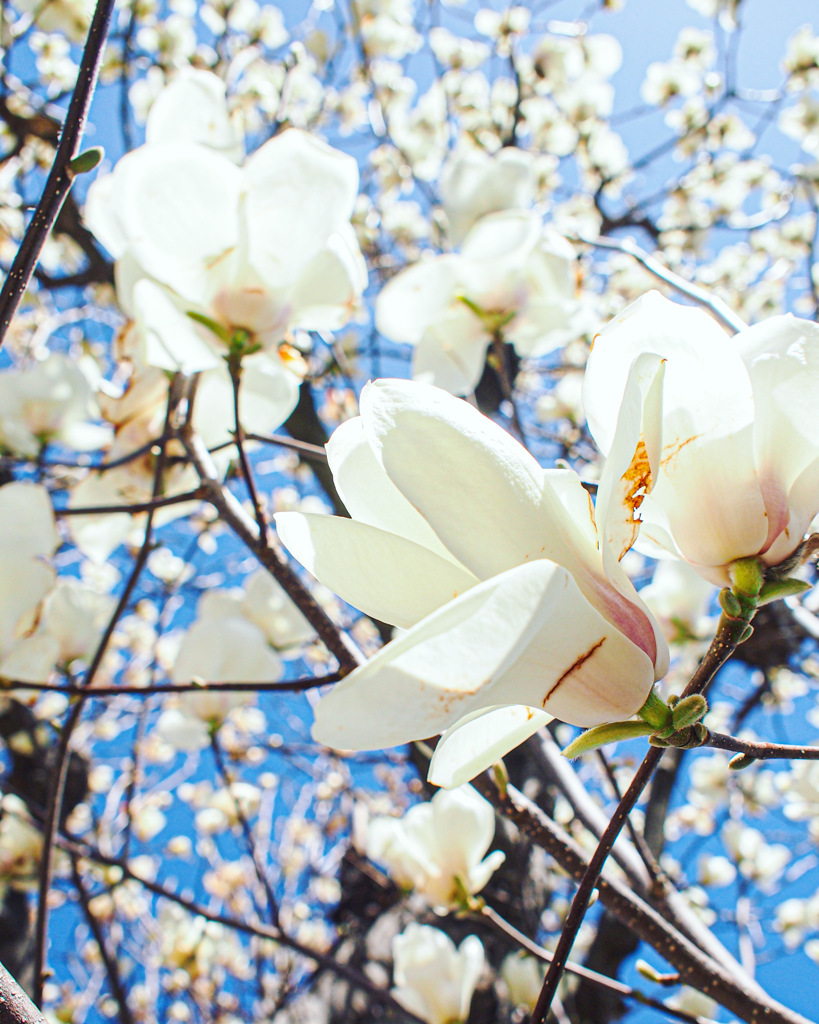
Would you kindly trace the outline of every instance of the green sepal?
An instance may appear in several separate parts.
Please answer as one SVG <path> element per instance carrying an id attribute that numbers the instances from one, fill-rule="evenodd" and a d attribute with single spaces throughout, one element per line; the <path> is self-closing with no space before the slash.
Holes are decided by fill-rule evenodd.
<path id="1" fill-rule="evenodd" d="M 69 172 L 73 175 L 88 173 L 98 166 L 104 157 L 104 151 L 102 147 L 92 147 L 79 154 L 68 162 L 68 166 Z"/>
<path id="2" fill-rule="evenodd" d="M 671 713 L 672 725 L 676 731 L 692 725 L 699 721 L 708 712 L 708 705 L 705 697 L 699 694 L 693 694 L 676 703 Z"/>
<path id="3" fill-rule="evenodd" d="M 755 556 L 735 560 L 729 567 L 729 571 L 734 593 L 739 596 L 754 598 L 758 596 L 764 584 L 764 568 Z"/>
<path id="4" fill-rule="evenodd" d="M 794 578 L 787 578 L 779 580 L 770 580 L 763 585 L 757 600 L 758 605 L 762 605 L 778 599 L 799 595 L 811 589 L 813 585 L 806 581 Z"/>
<path id="5" fill-rule="evenodd" d="M 655 727 L 644 721 L 627 721 L 621 722 L 608 723 L 588 729 L 579 736 L 562 751 L 563 755 L 571 760 L 583 754 L 597 749 L 610 743 L 650 734 L 655 731 Z"/>
<path id="6" fill-rule="evenodd" d="M 194 311 L 187 311 L 186 315 L 191 319 L 205 327 L 218 337 L 225 345 L 230 345 L 232 340 L 232 335 L 229 329 L 204 314 Z"/>
<path id="7" fill-rule="evenodd" d="M 671 711 L 668 704 L 661 698 L 656 688 L 652 688 L 646 700 L 637 713 L 641 719 L 653 727 L 651 731 L 658 731 L 664 729 L 671 724 Z"/>

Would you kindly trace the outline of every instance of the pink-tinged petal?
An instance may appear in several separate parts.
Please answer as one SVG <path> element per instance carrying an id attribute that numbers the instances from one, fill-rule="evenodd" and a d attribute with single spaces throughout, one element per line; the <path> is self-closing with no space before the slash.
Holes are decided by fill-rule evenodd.
<path id="1" fill-rule="evenodd" d="M 356 521 L 327 515 L 284 512 L 275 516 L 279 539 L 296 559 L 321 582 L 347 602 L 371 616 L 402 628 L 408 628 L 473 586 L 477 581 L 473 575 L 421 546 L 396 535 Z"/>
<path id="2" fill-rule="evenodd" d="M 772 544 L 789 522 L 791 488 L 819 456 L 819 325 L 788 315 L 771 318 L 740 333 L 736 340 L 752 383 L 755 408 L 754 443 L 756 463 L 769 521 L 769 531 L 765 548 Z M 803 477 L 799 490 L 799 509 L 789 530 L 790 553 L 799 542 L 810 520 L 819 510 L 819 489 L 812 494 L 806 484 L 811 474 Z"/>
<path id="3" fill-rule="evenodd" d="M 190 143 L 179 142 L 153 146 L 144 146 L 123 158 L 115 169 L 114 198 L 130 250 L 141 266 L 158 281 L 172 288 L 188 301 L 205 304 L 217 269 L 235 257 L 234 251 L 239 239 L 238 211 L 242 173 L 229 159 L 207 148 Z"/>
<path id="4" fill-rule="evenodd" d="M 381 290 L 376 301 L 375 314 L 376 327 L 382 335 L 398 343 L 415 344 L 419 343 L 428 327 L 445 317 L 457 299 L 459 258 L 451 255 L 435 257 L 410 266 L 390 280 Z"/>
<path id="5" fill-rule="evenodd" d="M 693 438 L 685 449 L 669 456 L 665 447 L 661 473 L 653 493 L 645 500 L 643 508 L 647 519 L 651 508 L 656 503 L 663 513 L 676 546 L 688 562 L 706 567 L 724 566 L 737 558 L 753 555 L 763 550 L 768 534 L 767 512 L 753 462 L 753 428 L 750 424 L 740 432 L 721 437 Z"/>
<path id="6" fill-rule="evenodd" d="M 365 388 L 361 396 L 362 418 L 367 436 L 389 477 L 411 504 L 421 512 L 448 550 L 481 579 L 532 559 L 548 556 L 554 546 L 552 534 L 556 523 L 545 518 L 542 500 L 544 472 L 534 458 L 503 429 L 466 403 L 432 386 L 407 381 L 376 381 Z"/>
<path id="7" fill-rule="evenodd" d="M 537 709 L 519 705 L 485 708 L 465 716 L 445 731 L 435 749 L 429 768 L 428 782 L 449 790 L 469 781 L 488 768 L 553 720 L 553 716 Z"/>
<path id="8" fill-rule="evenodd" d="M 338 492 L 352 518 L 412 541 L 451 561 L 455 561 L 428 524 L 391 481 L 376 457 L 365 435 L 361 417 L 354 417 L 340 425 L 334 432 L 326 446 L 328 461 Z"/>
<path id="9" fill-rule="evenodd" d="M 173 301 L 170 292 L 144 277 L 133 286 L 133 306 L 141 340 L 143 360 L 147 365 L 174 372 L 178 371 L 187 374 L 211 369 L 224 364 L 215 347 L 220 342 L 214 337 L 214 345 L 208 343 L 192 319 Z"/>
<path id="10" fill-rule="evenodd" d="M 574 724 L 591 725 L 610 720 L 611 709 L 626 715 L 635 713 L 646 698 L 655 676 L 650 658 L 610 625 L 585 599 L 567 571 L 541 559 L 493 577 L 440 608 L 390 644 L 336 686 L 317 704 L 314 738 L 339 749 L 370 749 L 392 746 L 440 733 L 471 712 L 504 704 L 522 704 L 555 713 Z"/>
<path id="11" fill-rule="evenodd" d="M 455 395 L 463 396 L 472 393 L 480 380 L 485 364 L 489 338 L 479 319 L 465 306 L 461 305 L 454 308 L 426 330 L 413 351 L 412 372 L 413 379 L 439 387 Z"/>
<path id="12" fill-rule="evenodd" d="M 208 71 L 185 68 L 179 70 L 172 82 L 161 91 L 151 107 L 146 124 L 146 142 L 151 145 L 183 141 L 198 143 L 224 155 L 237 164 L 244 156 L 243 140 L 230 121 L 227 108 L 225 84 L 214 74 Z"/>
<path id="13" fill-rule="evenodd" d="M 296 280 L 307 263 L 325 247 L 329 238 L 351 219 L 358 188 L 358 170 L 354 158 L 297 129 L 290 129 L 266 142 L 249 158 L 243 170 L 245 193 L 243 208 L 243 222 L 246 233 L 247 259 L 261 279 L 275 287 L 281 287 Z"/>

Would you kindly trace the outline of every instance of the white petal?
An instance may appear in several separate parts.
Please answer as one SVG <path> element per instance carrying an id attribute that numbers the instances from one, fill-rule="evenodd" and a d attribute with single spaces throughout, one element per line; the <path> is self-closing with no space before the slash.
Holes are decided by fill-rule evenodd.
<path id="1" fill-rule="evenodd" d="M 282 543 L 315 577 L 349 603 L 376 618 L 403 628 L 409 627 L 478 582 L 473 575 L 421 546 L 396 535 L 357 521 L 333 516 L 284 512 L 276 515 L 276 527 Z"/>
<path id="2" fill-rule="evenodd" d="M 243 359 L 239 398 L 239 410 L 242 427 L 248 433 L 268 434 L 280 426 L 294 409 L 298 399 L 298 378 L 284 367 L 275 355 L 260 352 Z M 197 392 L 193 421 L 208 446 L 215 446 L 229 440 L 235 425 L 233 385 L 227 367 L 223 364 L 201 375 Z"/>
<path id="3" fill-rule="evenodd" d="M 207 300 L 215 267 L 229 256 L 239 241 L 238 211 L 241 177 L 239 169 L 225 157 L 207 148 L 190 143 L 181 142 L 141 147 L 122 159 L 116 167 L 114 196 L 123 228 L 135 258 L 155 279 L 171 287 L 187 300 L 204 304 Z"/>
<path id="4" fill-rule="evenodd" d="M 128 244 L 128 237 L 122 225 L 113 193 L 114 185 L 114 174 L 99 174 L 89 187 L 83 212 L 83 222 L 116 260 L 124 254 Z"/>
<path id="5" fill-rule="evenodd" d="M 345 324 L 352 314 L 356 302 L 366 286 L 367 278 L 366 266 L 356 241 L 352 226 L 344 224 L 345 229 L 330 236 L 325 247 L 319 250 L 305 265 L 293 289 L 290 323 L 306 330 L 336 330 Z"/>
<path id="6" fill-rule="evenodd" d="M 445 317 L 457 298 L 459 257 L 445 255 L 426 260 L 410 266 L 390 280 L 381 290 L 376 301 L 375 321 L 378 331 L 386 337 L 398 343 L 417 344 L 430 325 Z"/>
<path id="7" fill-rule="evenodd" d="M 132 302 L 143 348 L 143 357 L 146 364 L 173 372 L 177 371 L 188 374 L 219 366 L 223 363 L 215 349 L 218 341 L 214 336 L 214 345 L 208 344 L 193 321 L 172 299 L 168 291 L 144 277 L 134 284 Z"/>
<path id="8" fill-rule="evenodd" d="M 736 339 L 752 383 L 755 407 L 754 444 L 757 468 L 770 522 L 769 541 L 773 541 L 789 520 L 789 493 L 794 482 L 819 455 L 819 325 L 789 315 L 771 318 L 740 333 Z M 801 535 L 812 517 L 819 509 L 819 492 L 812 498 L 803 481 L 800 514 L 791 531 L 794 547 L 801 539 Z"/>
<path id="9" fill-rule="evenodd" d="M 13 482 L 0 487 L 0 551 L 7 551 L 21 557 L 51 556 L 59 546 L 61 540 L 56 528 L 51 500 L 45 487 L 39 484 L 24 482 Z"/>
<path id="10" fill-rule="evenodd" d="M 440 387 L 454 395 L 468 395 L 474 391 L 483 373 L 490 339 L 479 319 L 465 305 L 455 308 L 429 327 L 418 342 L 413 353 L 412 368 L 413 379 Z"/>
<path id="11" fill-rule="evenodd" d="M 251 622 L 237 616 L 215 623 L 211 620 L 196 620 L 186 633 L 171 672 L 171 680 L 176 683 L 187 683 L 196 678 L 212 682 L 268 682 L 280 679 L 282 672 L 282 661 L 269 647 L 261 630 Z M 239 701 L 247 699 L 246 695 L 240 695 Z M 239 695 L 229 694 L 233 699 Z"/>
<path id="12" fill-rule="evenodd" d="M 246 191 L 243 209 L 243 217 L 247 238 L 247 258 L 262 280 L 278 287 L 296 280 L 308 262 L 326 246 L 328 239 L 351 217 L 358 186 L 358 172 L 355 160 L 306 133 L 296 129 L 291 129 L 261 145 L 246 163 L 243 172 Z"/>
<path id="13" fill-rule="evenodd" d="M 588 362 L 584 384 L 583 401 L 592 435 L 603 453 L 607 455 L 613 441 L 618 415 L 630 368 L 635 358 L 646 351 L 667 359 L 663 388 L 664 426 L 663 445 L 667 455 L 696 437 L 729 435 L 740 430 L 753 421 L 753 403 L 749 378 L 734 343 L 714 319 L 699 309 L 671 302 L 656 292 L 649 292 L 628 307 L 601 330 L 595 339 Z"/>
<path id="14" fill-rule="evenodd" d="M 589 725 L 607 721 L 612 709 L 628 715 L 637 712 L 647 695 L 654 677 L 652 661 L 613 627 L 585 600 L 567 571 L 542 559 L 516 568 L 482 583 L 434 613 L 388 645 L 339 684 L 317 705 L 314 738 L 339 749 L 370 749 L 392 746 L 440 733 L 470 712 L 503 704 L 522 704 L 545 709 L 576 724 Z"/>
<path id="15" fill-rule="evenodd" d="M 444 547 L 429 525 L 390 480 L 374 453 L 365 435 L 361 417 L 354 417 L 343 423 L 336 429 L 326 445 L 328 461 L 337 489 L 350 515 L 357 520 L 398 535 L 430 549 L 439 555 L 452 561 L 454 557 Z"/>
<path id="16" fill-rule="evenodd" d="M 553 720 L 553 716 L 539 710 L 521 705 L 484 708 L 463 717 L 443 733 L 436 747 L 429 767 L 428 778 L 430 783 L 449 789 L 467 782 L 499 760 Z"/>
<path id="17" fill-rule="evenodd" d="M 36 609 L 53 585 L 57 575 L 51 567 L 34 559 L 24 552 L 18 553 L 6 549 L 0 556 L 0 578 L 2 582 L 0 589 L 0 651 L 7 653 L 24 633 L 32 629 L 36 621 Z"/>
<path id="18" fill-rule="evenodd" d="M 378 381 L 367 386 L 361 394 L 361 409 L 365 430 L 389 477 L 411 504 L 419 510 L 448 549 L 479 577 L 485 578 L 530 559 L 543 557 L 550 545 L 550 531 L 554 524 L 545 520 L 542 505 L 544 473 L 536 460 L 503 429 L 475 409 L 441 390 L 417 382 Z"/>
<path id="19" fill-rule="evenodd" d="M 227 109 L 225 85 L 214 73 L 188 68 L 178 70 L 173 81 L 162 90 L 151 107 L 146 124 L 146 142 L 152 145 L 171 142 L 185 141 L 199 143 L 221 153 L 237 164 L 242 160 L 244 149 L 241 137 L 231 124 Z"/>

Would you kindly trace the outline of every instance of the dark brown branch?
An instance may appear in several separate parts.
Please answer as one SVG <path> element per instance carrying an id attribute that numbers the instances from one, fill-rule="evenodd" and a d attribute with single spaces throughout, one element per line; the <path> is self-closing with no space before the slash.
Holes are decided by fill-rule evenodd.
<path id="1" fill-rule="evenodd" d="M 1 963 L 0 965 L 0 1024 L 47 1024 L 46 1020 L 17 982 Z"/>
<path id="2" fill-rule="evenodd" d="M 0 345 L 3 340 L 28 285 L 44 244 L 60 212 L 72 183 L 74 175 L 70 163 L 77 156 L 97 78 L 115 0 L 98 0 L 83 53 L 76 86 L 71 99 L 52 168 L 39 202 L 0 292 Z"/>

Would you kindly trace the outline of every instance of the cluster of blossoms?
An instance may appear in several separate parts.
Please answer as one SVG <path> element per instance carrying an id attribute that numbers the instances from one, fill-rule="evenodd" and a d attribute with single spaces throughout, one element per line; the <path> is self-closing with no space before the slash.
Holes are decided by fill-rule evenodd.
<path id="1" fill-rule="evenodd" d="M 92 866 L 90 910 L 122 953 L 120 924 L 150 923 L 153 963 L 127 997 L 139 1020 L 167 995 L 173 1020 L 212 1006 L 218 1024 L 248 1018 L 237 989 L 256 979 L 259 1018 L 290 1024 L 307 951 L 330 960 L 337 950 L 327 908 L 348 905 L 335 873 L 363 802 L 345 753 L 439 737 L 428 777 L 448 790 L 396 817 L 373 816 L 358 847 L 402 892 L 377 956 L 373 934 L 361 940 L 374 978 L 386 962 L 382 993 L 430 1024 L 463 1023 L 494 970 L 509 1013 L 532 1013 L 544 970 L 533 958 L 501 957 L 447 913 L 472 914 L 506 869 L 491 806 L 463 784 L 549 724 L 564 743 L 563 723 L 593 729 L 641 716 L 660 688 L 680 690 L 714 630 L 714 586 L 731 588 L 749 566 L 768 596 L 790 592 L 819 501 L 816 323 L 774 315 L 730 337 L 708 313 L 647 293 L 654 278 L 622 254 L 600 261 L 587 243 L 622 228 L 646 232 L 666 265 L 693 276 L 750 320 L 816 305 L 817 40 L 808 26 L 791 37 L 771 112 L 802 162 L 787 170 L 756 152 L 758 124 L 727 75 L 721 32 L 683 28 L 668 60 L 649 64 L 640 92 L 680 164 L 675 187 L 642 200 L 642 180 L 611 117 L 621 44 L 587 25 L 553 22 L 527 7 L 436 12 L 441 24 L 426 32 L 427 6 L 410 0 L 311 3 L 305 17 L 254 0 L 175 2 L 166 11 L 152 3 L 126 5 L 106 53 L 102 79 L 128 95 L 146 136 L 125 155 L 95 181 L 43 252 L 42 281 L 7 340 L 16 366 L 0 370 L 1 470 L 33 480 L 0 486 L 0 672 L 13 710 L 27 704 L 35 740 L 65 711 L 67 694 L 36 696 L 22 684 L 50 683 L 123 684 L 110 706 L 90 694 L 76 749 L 107 751 L 88 771 L 88 795 L 68 815 L 70 834 L 105 852 L 122 850 L 130 876 Z M 819 784 L 813 769 L 731 771 L 723 753 L 695 758 L 688 801 L 666 818 L 667 835 L 709 834 L 722 853 L 700 857 L 696 879 L 669 854 L 663 865 L 704 921 L 716 919 L 707 891 L 737 884 L 771 896 L 802 868 L 792 851 L 741 816 L 776 812 L 813 834 Z M 83 0 L 15 1 L 3 15 L 10 47 L 29 35 L 42 94 L 11 78 L 3 110 L 0 251 L 9 263 L 23 232 L 28 195 L 16 185 L 48 164 L 56 125 L 43 101 L 68 89 L 92 9 Z M 262 933 L 250 942 L 182 902 L 152 906 L 138 878 L 157 879 L 160 847 L 167 862 L 202 857 L 201 890 L 242 923 L 269 915 L 287 942 Z M 7 793 L 0 803 L 0 899 L 30 887 L 41 839 L 23 804 Z M 110 353 L 48 296 L 56 273 L 92 283 L 88 302 L 116 306 L 120 329 Z M 785 901 L 775 918 L 785 942 L 818 957 L 816 900 Z M 475 408 L 487 368 L 495 373 L 534 454 Z M 302 712 L 246 689 L 317 683 L 336 658 L 344 678 Z M 765 666 L 768 706 L 786 710 L 810 691 L 804 677 Z M 274 511 L 279 540 L 323 585 L 366 616 L 357 620 L 326 591 L 287 574 L 267 518 Z M 691 0 L 689 6 L 730 33 L 738 28 L 739 3 Z M 538 941 L 560 926 L 563 890 L 559 881 L 537 909 Z M 286 423 L 297 451 L 265 462 L 254 448 Z M 107 563 L 125 543 L 144 547 L 127 584 Z M 592 849 L 569 798 L 558 792 L 553 816 Z M 67 988 L 47 999 L 79 1021 L 88 1006 Z M 235 555 L 230 530 L 288 584 Z M 311 714 L 322 760 L 301 772 Z M 380 761 L 378 781 L 398 790 L 397 757 Z M 4 735 L 11 760 L 31 756 L 32 740 Z M 112 590 L 121 584 L 131 603 L 115 624 Z M 106 745 L 133 740 L 134 758 L 113 760 Z M 711 256 L 715 227 L 737 240 Z M 315 446 L 338 421 L 323 467 Z M 748 612 L 734 592 L 723 598 L 727 613 Z M 148 703 L 153 684 L 183 691 Z M 663 558 L 647 587 L 644 558 Z M 731 721 L 717 703 L 708 727 Z M 412 79 L 427 58 L 439 74 Z M 558 454 L 577 466 L 543 469 Z M 298 590 L 309 621 L 289 599 Z"/>

